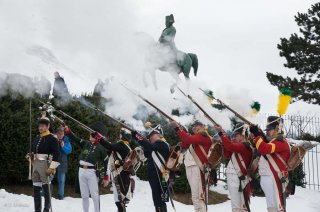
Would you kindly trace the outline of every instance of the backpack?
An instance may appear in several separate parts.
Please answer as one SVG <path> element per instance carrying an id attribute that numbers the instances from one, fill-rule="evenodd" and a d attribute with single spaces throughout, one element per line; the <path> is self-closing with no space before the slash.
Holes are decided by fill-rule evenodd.
<path id="1" fill-rule="evenodd" d="M 181 155 L 182 150 L 181 149 L 180 145 L 179 144 L 177 145 L 173 148 L 172 149 L 170 152 L 170 154 L 167 160 L 166 164 L 166 168 L 171 171 L 173 171 L 177 170 L 177 169 L 181 164 L 179 162 Z"/>
<path id="2" fill-rule="evenodd" d="M 208 152 L 208 154 L 207 156 L 208 162 L 213 168 L 218 166 L 220 164 L 223 157 L 223 147 L 221 143 L 222 142 L 214 141 L 211 146 Z"/>
<path id="3" fill-rule="evenodd" d="M 307 151 L 313 148 L 315 145 L 313 144 L 309 141 L 303 141 L 302 143 L 292 147 L 290 153 L 289 159 L 288 160 L 286 164 L 285 162 L 279 154 L 277 154 L 278 158 L 285 164 L 288 169 L 288 171 L 292 171 L 299 166 L 303 159 Z"/>
<path id="4" fill-rule="evenodd" d="M 309 141 L 303 141 L 301 144 L 294 146 L 291 149 L 291 151 L 289 159 L 287 163 L 289 171 L 290 170 L 294 170 L 302 161 L 307 151 L 311 150 L 317 144 L 313 144 Z"/>

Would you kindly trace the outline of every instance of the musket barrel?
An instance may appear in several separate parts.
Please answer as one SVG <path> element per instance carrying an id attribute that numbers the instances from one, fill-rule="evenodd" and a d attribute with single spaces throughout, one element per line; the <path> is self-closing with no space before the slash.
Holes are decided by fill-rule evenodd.
<path id="1" fill-rule="evenodd" d="M 172 117 L 168 115 L 163 111 L 156 106 L 148 100 L 147 100 L 143 98 L 142 97 L 143 100 L 153 107 L 160 113 L 164 116 L 171 121 L 175 121 Z"/>
<path id="2" fill-rule="evenodd" d="M 57 112 L 64 116 L 68 118 L 79 125 L 81 127 L 91 133 L 95 132 L 94 130 L 82 123 L 69 115 L 60 110 L 56 110 L 56 112 Z"/>
<path id="3" fill-rule="evenodd" d="M 210 120 L 214 125 L 218 125 L 218 124 L 204 109 L 198 104 L 199 103 L 195 101 L 197 100 L 195 100 L 189 95 L 188 95 L 182 90 L 177 86 L 177 87 L 183 95 L 190 99 L 198 108 L 199 109 L 202 111 L 206 118 Z"/>
<path id="4" fill-rule="evenodd" d="M 103 111 L 95 107 L 86 106 L 88 107 L 103 114 L 104 115 L 108 118 L 110 119 L 121 126 L 121 127 L 125 128 L 130 131 L 132 132 L 136 131 L 136 130 L 132 128 L 120 121 L 112 117 Z M 144 138 L 144 137 L 141 133 L 137 132 L 139 135 L 140 136 Z"/>
<path id="5" fill-rule="evenodd" d="M 66 117 L 74 122 L 87 131 L 91 133 L 95 132 L 94 130 L 84 124 L 67 114 L 61 110 L 57 110 L 51 106 L 53 110 L 65 117 Z M 37 100 L 41 103 L 46 106 L 50 105 L 47 103 L 45 103 L 40 100 Z M 55 116 L 59 122 L 63 122 L 64 123 L 61 119 Z"/>
<path id="6" fill-rule="evenodd" d="M 121 85 L 133 94 L 137 96 L 142 100 L 151 106 L 155 109 L 170 121 L 176 121 L 173 118 L 160 109 L 151 102 L 139 94 L 136 93 L 123 84 L 121 83 L 120 83 Z"/>
<path id="7" fill-rule="evenodd" d="M 129 130 L 132 132 L 132 131 L 136 131 L 135 130 L 125 124 L 118 120 L 112 117 L 103 111 L 95 107 L 96 108 L 88 106 L 90 108 L 101 113 L 113 121 L 120 125 L 120 126 Z"/>
<path id="8" fill-rule="evenodd" d="M 204 90 L 200 88 L 199 88 L 202 92 L 203 90 L 203 93 L 209 97 L 214 99 L 219 102 L 219 104 L 223 106 L 233 113 L 234 113 L 234 115 L 249 125 L 255 125 L 243 116 L 241 115 L 229 106 L 223 102 L 219 99 L 215 98 L 212 96 L 208 96 L 208 95 L 205 90 Z"/>
<path id="9" fill-rule="evenodd" d="M 233 113 L 234 113 L 234 115 L 249 125 L 254 125 L 254 124 L 244 117 L 234 110 L 219 99 L 216 99 L 221 105 L 225 107 L 230 111 Z"/>

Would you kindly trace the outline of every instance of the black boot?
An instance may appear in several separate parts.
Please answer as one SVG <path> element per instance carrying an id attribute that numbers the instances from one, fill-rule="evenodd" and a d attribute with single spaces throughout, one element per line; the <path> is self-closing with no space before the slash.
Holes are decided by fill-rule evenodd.
<path id="1" fill-rule="evenodd" d="M 42 209 L 41 202 L 41 196 L 40 191 L 41 193 L 41 187 L 37 186 L 33 186 L 34 203 L 35 212 L 41 212 L 41 207 Z"/>
<path id="2" fill-rule="evenodd" d="M 43 189 L 45 201 L 45 204 L 43 212 L 49 212 L 51 207 L 51 193 L 49 193 L 49 186 L 51 185 L 45 184 L 42 187 Z"/>
<path id="3" fill-rule="evenodd" d="M 167 208 L 166 205 L 162 205 L 162 206 L 155 207 L 155 211 L 158 212 L 167 212 Z"/>
<path id="4" fill-rule="evenodd" d="M 116 205 L 118 209 L 118 212 L 125 212 L 124 208 L 125 206 L 120 202 L 115 202 Z"/>
<path id="5" fill-rule="evenodd" d="M 167 212 L 167 208 L 166 204 L 165 204 L 161 206 L 160 209 L 161 212 Z"/>

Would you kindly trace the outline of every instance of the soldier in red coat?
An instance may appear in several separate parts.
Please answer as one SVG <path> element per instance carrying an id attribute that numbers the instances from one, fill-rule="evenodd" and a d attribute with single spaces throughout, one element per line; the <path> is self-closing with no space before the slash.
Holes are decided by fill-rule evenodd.
<path id="1" fill-rule="evenodd" d="M 208 184 L 208 173 L 206 173 L 206 167 L 208 166 L 208 162 L 207 155 L 211 145 L 211 138 L 206 129 L 205 125 L 199 121 L 195 121 L 192 125 L 192 129 L 193 135 L 188 134 L 178 123 L 174 122 L 171 123 L 175 128 L 178 134 L 181 139 L 181 147 L 184 149 L 188 149 L 185 155 L 184 162 L 186 169 L 187 178 L 191 189 L 193 205 L 196 212 L 206 212 L 205 196 L 205 192 L 207 188 Z"/>
<path id="2" fill-rule="evenodd" d="M 281 129 L 281 126 L 283 122 L 282 118 L 275 116 L 269 116 L 267 121 L 268 121 L 266 129 L 266 137 L 263 133 L 257 126 L 251 126 L 250 131 L 253 135 L 255 144 L 258 151 L 261 155 L 259 163 L 260 184 L 265 194 L 267 202 L 267 208 L 269 212 L 274 212 L 285 211 L 285 190 L 287 185 L 288 179 L 288 169 L 286 164 L 290 156 L 290 149 L 289 145 L 286 140 Z"/>
<path id="3" fill-rule="evenodd" d="M 251 163 L 253 156 L 253 149 L 248 139 L 248 131 L 246 125 L 243 123 L 238 123 L 234 128 L 231 136 L 232 140 L 228 137 L 224 130 L 219 126 L 216 125 L 215 128 L 219 133 L 224 149 L 224 154 L 225 158 L 230 159 L 227 165 L 226 171 L 227 181 L 228 188 L 231 199 L 231 206 L 233 212 L 239 212 L 250 211 L 249 205 L 249 201 L 251 193 L 250 188 L 250 178 L 247 171 Z"/>

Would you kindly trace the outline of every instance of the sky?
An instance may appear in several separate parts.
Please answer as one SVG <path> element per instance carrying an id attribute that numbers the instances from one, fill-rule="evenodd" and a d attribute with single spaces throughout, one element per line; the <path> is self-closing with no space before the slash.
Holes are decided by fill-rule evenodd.
<path id="1" fill-rule="evenodd" d="M 294 72 L 283 67 L 285 60 L 279 56 L 277 45 L 282 37 L 289 37 L 291 33 L 299 31 L 293 17 L 299 12 L 306 12 L 314 0 L 254 0 L 232 1 L 204 0 L 172 0 L 168 1 L 158 0 L 104 1 L 100 0 L 89 1 L 79 0 L 75 1 L 55 0 L 40 1 L 30 0 L 21 1 L 11 0 L 0 0 L 0 72 L 24 74 L 33 77 L 47 77 L 53 84 L 53 72 L 59 71 L 64 78 L 71 92 L 75 94 L 91 92 L 98 79 L 103 79 L 114 77 L 116 82 L 123 82 L 165 107 L 171 102 L 172 97 L 181 98 L 170 94 L 169 89 L 174 81 L 168 73 L 157 72 L 158 91 L 151 86 L 145 87 L 142 82 L 143 67 L 144 45 L 149 38 L 157 40 L 164 28 L 165 15 L 174 14 L 177 33 L 175 39 L 177 48 L 185 52 L 197 53 L 199 60 L 198 77 L 191 76 L 191 86 L 187 86 L 181 75 L 181 86 L 191 93 L 198 95 L 194 90 L 199 87 L 212 89 L 218 97 L 235 106 L 252 101 L 260 101 L 263 113 L 275 113 L 279 94 L 276 88 L 270 85 L 266 77 L 266 71 L 295 77 Z M 298 102 L 289 106 L 288 114 L 318 115 L 320 111 L 320 107 Z M 105 96 L 112 97 L 122 95 L 118 87 L 113 85 Z M 128 104 L 136 100 L 120 98 L 118 102 Z M 126 113 L 133 112 L 129 109 Z"/>

